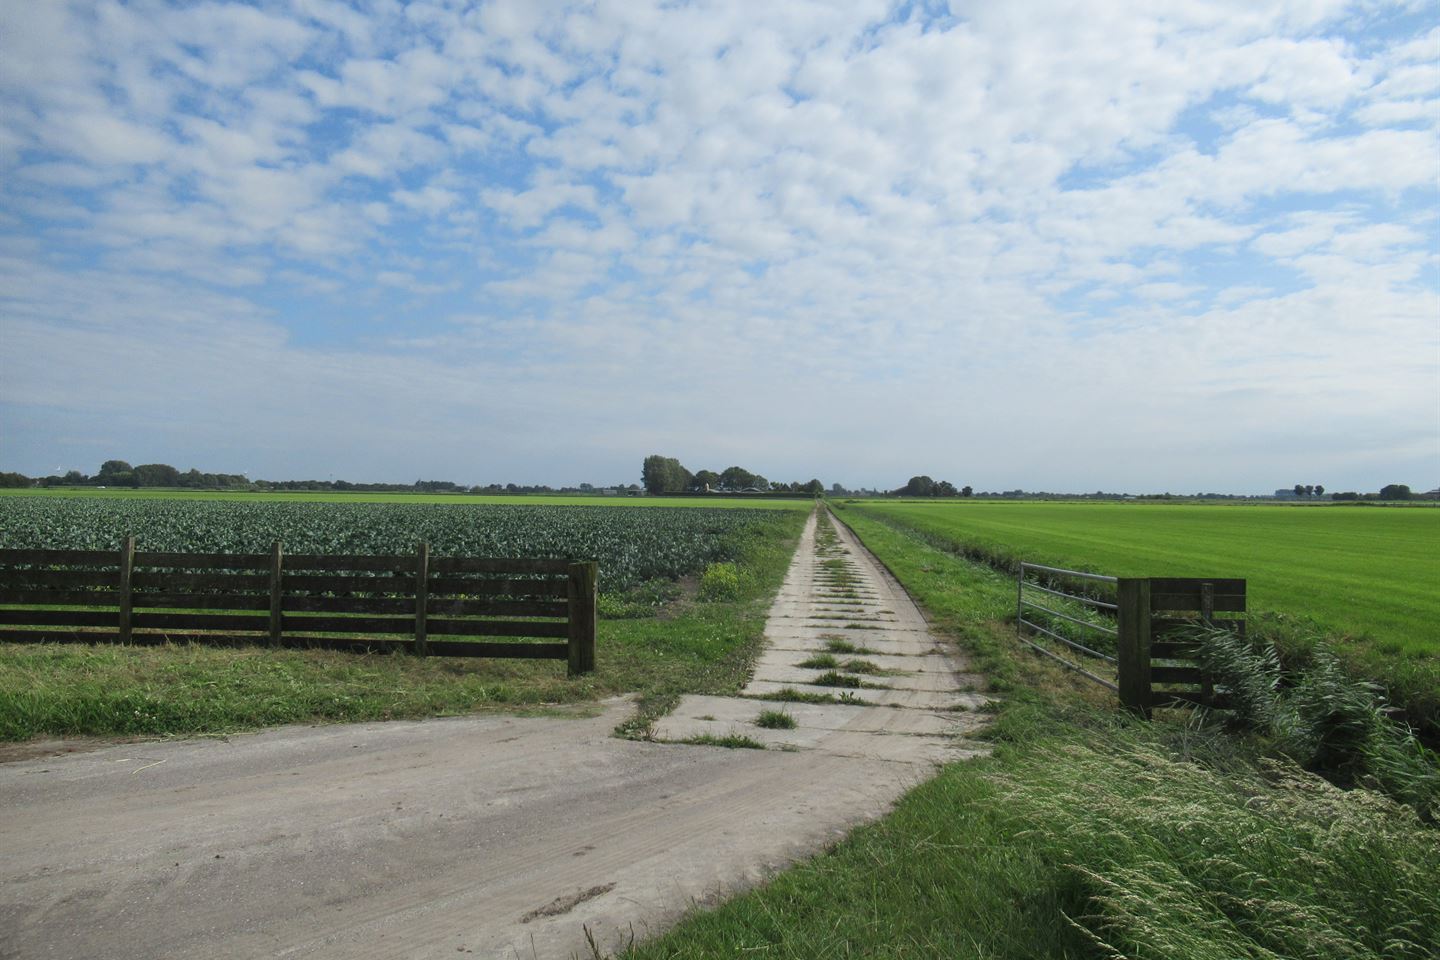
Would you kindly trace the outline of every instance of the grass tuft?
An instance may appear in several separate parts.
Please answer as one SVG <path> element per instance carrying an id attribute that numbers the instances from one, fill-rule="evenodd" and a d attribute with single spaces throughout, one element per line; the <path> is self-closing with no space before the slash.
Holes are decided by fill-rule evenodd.
<path id="1" fill-rule="evenodd" d="M 765 745 L 747 736 L 736 734 L 715 735 L 711 734 L 701 734 L 678 741 L 685 744 L 713 746 L 736 749 L 753 749 L 762 750 L 766 749 Z"/>
<path id="2" fill-rule="evenodd" d="M 796 721 L 792 715 L 782 710 L 762 710 L 754 722 L 756 726 L 768 729 L 795 729 L 797 725 Z"/>
<path id="3" fill-rule="evenodd" d="M 855 644 L 838 635 L 824 635 L 825 649 L 832 653 L 843 654 L 874 655 L 881 652 L 861 645 Z"/>
<path id="4" fill-rule="evenodd" d="M 836 694 L 832 694 L 798 690 L 790 687 L 786 687 L 774 693 L 765 694 L 761 699 L 780 702 L 791 702 L 815 704 L 864 704 L 863 700 L 847 691 Z"/>
<path id="5" fill-rule="evenodd" d="M 866 682 L 860 677 L 831 670 L 824 673 L 809 682 L 813 685 L 854 689 L 889 689 L 883 685 Z"/>

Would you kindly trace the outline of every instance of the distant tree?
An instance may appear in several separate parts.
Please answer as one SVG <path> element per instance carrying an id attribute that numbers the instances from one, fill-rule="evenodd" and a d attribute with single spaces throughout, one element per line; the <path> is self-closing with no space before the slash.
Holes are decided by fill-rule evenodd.
<path id="1" fill-rule="evenodd" d="M 1323 485 L 1316 484 L 1313 490 L 1315 496 L 1323 496 L 1325 489 Z"/>
<path id="2" fill-rule="evenodd" d="M 837 496 L 842 495 L 846 492 L 845 488 L 840 483 L 836 482 L 831 484 L 830 493 Z"/>
<path id="3" fill-rule="evenodd" d="M 721 475 L 708 469 L 703 469 L 695 473 L 690 485 L 691 489 L 699 491 L 718 489 L 721 484 Z"/>
<path id="4" fill-rule="evenodd" d="M 1309 496 L 1313 496 L 1315 492 L 1315 486 L 1308 484 L 1304 486 L 1304 493 L 1307 497 Z"/>
<path id="5" fill-rule="evenodd" d="M 943 480 L 936 484 L 933 495 L 937 496 L 952 497 L 958 494 L 957 489 L 949 481 Z"/>
<path id="6" fill-rule="evenodd" d="M 813 479 L 809 481 L 803 486 L 803 491 L 811 494 L 817 496 L 824 492 L 824 485 L 819 479 Z"/>
<path id="7" fill-rule="evenodd" d="M 64 484 L 82 484 L 86 482 L 88 478 L 84 474 L 77 470 L 72 469 L 65 474 L 63 480 Z"/>
<path id="8" fill-rule="evenodd" d="M 143 464 L 135 467 L 132 471 L 136 486 L 149 487 L 174 487 L 180 485 L 180 473 L 176 468 L 167 464 Z"/>
<path id="9" fill-rule="evenodd" d="M 960 495 L 963 497 L 973 497 L 974 492 L 971 486 L 967 485 L 961 488 Z"/>
<path id="10" fill-rule="evenodd" d="M 1303 496 L 1305 492 L 1305 487 L 1301 484 L 1296 484 L 1293 488 L 1294 494 L 1298 497 Z"/>
<path id="11" fill-rule="evenodd" d="M 1360 496 L 1357 492 L 1351 491 L 1349 492 L 1336 492 L 1331 495 L 1332 500 L 1337 501 L 1356 501 L 1360 499 Z"/>
<path id="12" fill-rule="evenodd" d="M 720 473 L 720 482 L 723 487 L 732 490 L 742 490 L 748 487 L 758 487 L 756 475 L 739 466 L 732 466 L 727 468 Z"/>
<path id="13" fill-rule="evenodd" d="M 130 474 L 133 470 L 132 466 L 127 462 L 122 460 L 108 460 L 101 464 L 99 472 L 99 478 L 107 478 L 122 474 Z"/>
<path id="14" fill-rule="evenodd" d="M 31 478 L 17 472 L 0 472 L 0 488 L 27 488 L 33 485 Z"/>
<path id="15" fill-rule="evenodd" d="M 654 494 L 683 492 L 693 476 L 674 458 L 669 458 L 656 454 L 645 458 L 642 467 L 642 481 L 647 492 Z"/>
<path id="16" fill-rule="evenodd" d="M 899 492 L 908 496 L 933 496 L 936 485 L 934 480 L 927 475 L 913 476 Z"/>
<path id="17" fill-rule="evenodd" d="M 1380 499 L 1385 500 L 1408 500 L 1412 498 L 1412 492 L 1410 486 L 1403 484 L 1388 484 L 1381 488 L 1379 495 Z"/>

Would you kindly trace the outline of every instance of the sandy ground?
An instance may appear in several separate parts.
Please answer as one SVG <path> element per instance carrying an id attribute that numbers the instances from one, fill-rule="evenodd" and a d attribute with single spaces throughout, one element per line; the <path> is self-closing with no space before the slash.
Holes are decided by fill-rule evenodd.
<path id="1" fill-rule="evenodd" d="M 933 773 L 933 760 L 965 755 L 952 711 L 869 707 L 800 709 L 786 750 L 742 750 L 617 740 L 610 732 L 633 708 L 611 700 L 599 715 L 580 719 L 491 717 L 280 729 L 224 740 L 124 744 L 0 765 L 0 958 L 313 958 L 590 957 L 590 936 L 607 952 L 668 926 L 687 910 L 744 888 L 885 812 L 901 792 Z M 962 685 L 967 679 L 928 638 L 923 653 L 887 649 L 887 656 L 916 656 L 917 677 L 941 671 Z M 815 632 L 800 622 L 793 589 L 777 600 L 773 634 L 804 638 Z M 815 583 L 813 525 L 787 584 Z M 887 693 L 961 697 L 923 684 Z M 756 701 L 712 697 L 711 711 L 736 700 L 748 711 Z M 923 635 L 923 624 L 906 623 L 902 632 Z M 899 609 L 891 592 L 880 609 Z M 726 726 L 747 722 L 737 712 Z"/>

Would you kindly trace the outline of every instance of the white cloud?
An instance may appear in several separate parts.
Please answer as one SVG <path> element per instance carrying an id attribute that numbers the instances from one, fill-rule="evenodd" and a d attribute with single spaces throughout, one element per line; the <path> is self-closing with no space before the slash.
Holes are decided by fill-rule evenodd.
<path id="1" fill-rule="evenodd" d="M 1064 486 L 1053 463 L 1073 463 L 1085 486 L 1123 484 L 1076 439 L 1065 458 L 1034 455 L 1006 439 L 1046 424 L 1079 437 L 1124 398 L 1146 397 L 1147 415 L 1129 433 L 1150 470 L 1145 483 L 1196 470 L 1201 443 L 1151 455 L 1166 426 L 1196 409 L 1220 410 L 1241 418 L 1243 436 L 1205 438 L 1217 452 L 1287 449 L 1273 442 L 1279 416 L 1338 458 L 1362 429 L 1377 449 L 1440 466 L 1436 449 L 1388 427 L 1401 409 L 1434 410 L 1437 31 L 1392 40 L 1369 35 L 1374 4 L 1245 0 L 1144 8 L 1108 4 L 967 4 L 950 17 L 883 4 L 42 4 L 0 10 L 0 239 L 23 237 L 1 306 L 0 364 L 13 385 L 41 379 L 40 359 L 66 369 L 76 418 L 102 408 L 119 385 L 105 369 L 155 355 L 196 372 L 195 423 L 233 401 L 219 370 L 231 358 L 305 381 L 287 399 L 312 406 L 325 442 L 276 447 L 275 459 L 341 457 L 361 412 L 383 433 L 414 381 L 518 470 L 538 440 L 475 424 L 528 393 L 578 400 L 613 442 L 666 450 L 708 436 L 731 460 L 907 470 L 936 449 L 957 481 Z M 872 452 L 860 452 L 814 411 L 827 406 L 872 432 Z M 18 387 L 6 395 L 27 419 L 45 416 Z M 1268 483 L 1264 457 L 1231 483 Z M 996 419 L 993 398 L 1034 390 Z M 148 319 L 108 304 L 112 296 L 145 304 Z M 645 431 L 624 423 L 636 409 L 656 410 Z M 986 462 L 995 478 L 960 477 L 964 465 Z M 428 464 L 422 437 L 405 452 Z M 846 482 L 899 482 L 873 472 Z"/>

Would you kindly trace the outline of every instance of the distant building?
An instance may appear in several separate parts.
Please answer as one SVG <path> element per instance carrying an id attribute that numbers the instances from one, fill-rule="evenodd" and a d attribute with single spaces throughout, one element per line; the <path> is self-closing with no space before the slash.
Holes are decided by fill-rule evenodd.
<path id="1" fill-rule="evenodd" d="M 1286 488 L 1282 489 L 1277 489 L 1274 493 L 1273 497 L 1276 499 L 1298 499 L 1297 495 L 1292 488 Z"/>

